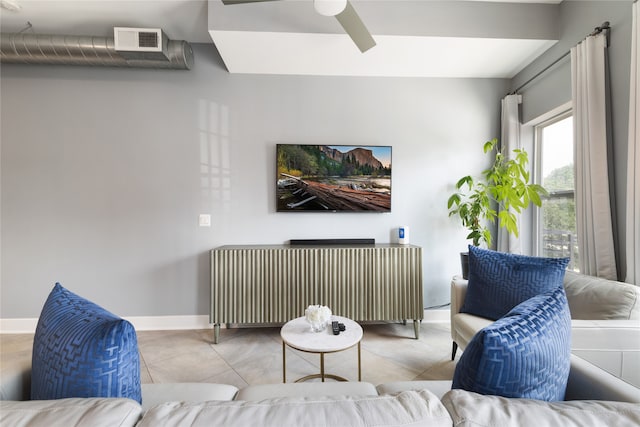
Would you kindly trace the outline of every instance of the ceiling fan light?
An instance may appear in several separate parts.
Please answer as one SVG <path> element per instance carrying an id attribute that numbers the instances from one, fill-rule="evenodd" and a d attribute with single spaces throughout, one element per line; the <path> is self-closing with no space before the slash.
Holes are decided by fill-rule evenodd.
<path id="1" fill-rule="evenodd" d="M 314 7 L 317 13 L 326 16 L 335 16 L 345 10 L 347 4 L 347 0 L 314 0 Z"/>
<path id="2" fill-rule="evenodd" d="M 20 11 L 23 7 L 19 4 L 18 0 L 1 0 L 0 2 L 0 6 L 1 8 L 9 11 L 16 12 Z"/>

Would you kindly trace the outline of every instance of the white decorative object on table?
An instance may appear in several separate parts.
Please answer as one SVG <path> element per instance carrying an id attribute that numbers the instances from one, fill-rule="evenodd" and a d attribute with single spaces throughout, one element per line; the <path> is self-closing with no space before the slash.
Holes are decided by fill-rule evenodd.
<path id="1" fill-rule="evenodd" d="M 331 320 L 332 313 L 330 309 L 326 306 L 318 305 L 310 305 L 305 311 L 305 316 L 306 320 L 311 326 L 312 331 L 317 332 L 321 332 L 325 329 L 327 325 Z"/>

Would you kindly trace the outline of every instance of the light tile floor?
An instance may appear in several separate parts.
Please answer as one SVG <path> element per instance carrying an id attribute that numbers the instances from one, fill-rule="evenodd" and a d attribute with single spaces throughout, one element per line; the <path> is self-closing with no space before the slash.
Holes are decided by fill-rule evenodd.
<path id="1" fill-rule="evenodd" d="M 222 329 L 218 345 L 212 343 L 213 330 L 145 331 L 138 331 L 138 338 L 141 360 L 142 383 L 200 382 L 223 383 L 241 387 L 248 385 L 282 382 L 282 342 L 279 334 L 280 328 L 257 327 Z M 451 343 L 449 323 L 423 323 L 420 327 L 420 340 L 414 339 L 412 323 L 363 324 L 364 334 L 361 345 L 362 367 L 362 380 L 376 385 L 384 382 L 407 380 L 451 380 L 456 363 L 450 360 Z M 1 334 L 0 339 L 0 366 L 4 367 L 30 360 L 33 334 Z M 326 372 L 342 376 L 350 380 L 357 380 L 357 347 L 324 356 Z M 287 348 L 287 380 L 291 381 L 303 376 L 319 372 L 319 355 L 299 351 Z"/>

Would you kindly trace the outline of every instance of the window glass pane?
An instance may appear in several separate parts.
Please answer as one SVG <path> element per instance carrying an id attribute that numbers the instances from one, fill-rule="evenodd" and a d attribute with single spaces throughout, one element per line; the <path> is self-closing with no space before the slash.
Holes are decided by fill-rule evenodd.
<path id="1" fill-rule="evenodd" d="M 560 190 L 574 190 L 573 167 L 573 131 L 572 118 L 571 116 L 542 128 L 542 174 L 543 180 L 542 185 L 550 192 L 554 192 Z"/>
<path id="2" fill-rule="evenodd" d="M 572 117 L 568 117 L 541 128 L 540 139 L 542 154 L 542 184 L 550 194 L 543 202 L 541 213 L 542 232 L 541 241 L 542 256 L 553 257 L 571 257 L 571 262 L 568 269 L 577 270 L 578 248 L 577 248 L 574 191 L 573 133 Z"/>
<path id="3" fill-rule="evenodd" d="M 578 250 L 575 226 L 575 205 L 572 197 L 564 197 L 562 198 L 551 198 L 544 201 L 542 207 L 544 227 L 542 239 L 542 256 L 549 257 L 570 257 L 571 259 L 568 269 L 578 271 Z M 573 222 L 570 218 L 574 218 Z"/>

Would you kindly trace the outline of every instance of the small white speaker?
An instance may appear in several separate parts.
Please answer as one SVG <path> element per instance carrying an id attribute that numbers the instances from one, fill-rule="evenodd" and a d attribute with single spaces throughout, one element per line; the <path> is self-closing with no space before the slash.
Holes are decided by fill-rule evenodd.
<path id="1" fill-rule="evenodd" d="M 398 243 L 401 244 L 409 244 L 409 227 L 407 226 L 402 226 L 398 228 Z"/>

